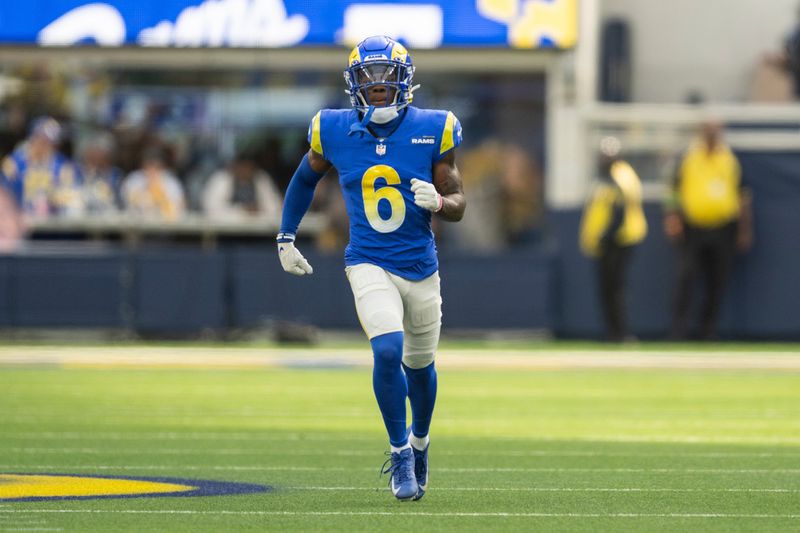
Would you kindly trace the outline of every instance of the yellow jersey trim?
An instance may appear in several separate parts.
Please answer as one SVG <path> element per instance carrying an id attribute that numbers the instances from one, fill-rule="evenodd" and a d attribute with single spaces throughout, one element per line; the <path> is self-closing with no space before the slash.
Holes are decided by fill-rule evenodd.
<path id="1" fill-rule="evenodd" d="M 311 149 L 320 155 L 324 156 L 321 140 L 320 130 L 321 110 L 313 117 L 312 122 Z"/>
<path id="2" fill-rule="evenodd" d="M 453 131 L 455 124 L 455 116 L 452 112 L 448 112 L 444 127 L 444 128 L 440 145 L 440 155 L 446 152 L 454 147 Z"/>

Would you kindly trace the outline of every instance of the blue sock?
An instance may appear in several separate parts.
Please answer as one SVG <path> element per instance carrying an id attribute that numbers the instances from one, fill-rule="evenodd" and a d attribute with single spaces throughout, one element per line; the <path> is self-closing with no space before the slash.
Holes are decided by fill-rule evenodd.
<path id="1" fill-rule="evenodd" d="M 403 332 L 394 332 L 374 337 L 371 341 L 374 356 L 373 379 L 373 388 L 389 437 L 392 446 L 401 447 L 407 445 L 406 428 L 406 398 L 408 394 L 408 386 L 402 369 L 403 337 Z"/>
<path id="2" fill-rule="evenodd" d="M 437 375 L 434 363 L 420 369 L 412 369 L 403 364 L 408 384 L 408 391 L 412 414 L 412 431 L 415 436 L 422 437 L 428 435 L 435 403 L 437 390 Z"/>

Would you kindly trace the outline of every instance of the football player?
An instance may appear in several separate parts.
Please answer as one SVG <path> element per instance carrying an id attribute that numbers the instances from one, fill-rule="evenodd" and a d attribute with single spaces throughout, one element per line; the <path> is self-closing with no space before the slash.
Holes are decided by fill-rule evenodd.
<path id="1" fill-rule="evenodd" d="M 337 169 L 350 223 L 350 242 L 345 251 L 345 271 L 353 292 L 358 317 L 371 344 L 374 357 L 373 389 L 389 438 L 391 453 L 383 473 L 389 473 L 392 492 L 401 501 L 421 499 L 428 487 L 429 430 L 437 391 L 437 378 L 434 362 L 441 326 L 441 301 L 437 254 L 430 222 L 434 213 L 448 222 L 461 220 L 466 206 L 462 183 L 455 161 L 455 150 L 462 140 L 461 125 L 452 112 L 412 107 L 414 66 L 405 47 L 387 36 L 372 36 L 353 48 L 344 74 L 353 109 L 323 109 L 312 118 L 308 135 L 310 149 L 292 178 L 285 197 L 281 229 L 276 241 L 283 270 L 296 275 L 312 274 L 313 269 L 294 245 L 296 230 L 311 201 L 317 183 L 332 166 Z M 406 429 L 406 397 L 410 400 L 412 424 Z"/>

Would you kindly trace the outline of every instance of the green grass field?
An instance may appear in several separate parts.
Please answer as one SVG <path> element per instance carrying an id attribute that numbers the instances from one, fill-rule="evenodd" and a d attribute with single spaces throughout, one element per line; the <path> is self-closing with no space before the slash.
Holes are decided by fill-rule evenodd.
<path id="1" fill-rule="evenodd" d="M 488 369 L 446 363 L 465 348 L 454 343 L 440 354 L 439 395 L 431 443 L 431 487 L 421 502 L 395 502 L 379 473 L 387 444 L 372 393 L 369 366 L 314 365 L 312 355 L 288 355 L 287 364 L 175 364 L 161 368 L 145 364 L 102 365 L 102 347 L 96 362 L 25 358 L 37 350 L 20 346 L 0 346 L 0 473 L 62 473 L 207 479 L 270 485 L 272 492 L 247 495 L 23 502 L 0 501 L 0 531 L 549 531 L 800 531 L 800 370 L 739 367 L 737 358 L 782 357 L 797 367 L 800 350 L 770 347 L 745 349 L 678 347 L 673 353 L 690 361 L 697 354 L 720 361 L 721 368 L 596 367 L 604 356 L 591 345 L 578 345 L 588 362 L 557 368 L 497 365 L 506 354 L 500 347 L 470 346 L 468 360 L 494 362 Z M 572 355 L 573 345 L 512 346 L 536 358 Z M 192 348 L 165 347 L 164 352 L 191 353 Z M 238 349 L 214 348 L 221 359 Z M 364 346 L 352 350 L 370 360 Z M 639 358 L 652 358 L 646 346 Z"/>

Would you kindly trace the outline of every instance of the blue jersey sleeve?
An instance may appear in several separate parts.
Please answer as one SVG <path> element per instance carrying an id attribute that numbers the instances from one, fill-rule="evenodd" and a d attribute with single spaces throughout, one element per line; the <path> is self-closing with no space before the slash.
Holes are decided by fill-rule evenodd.
<path id="1" fill-rule="evenodd" d="M 460 145 L 462 141 L 462 130 L 460 122 L 453 113 L 448 111 L 446 117 L 441 135 L 438 153 L 433 160 L 437 161 L 443 158 L 447 153 Z"/>

